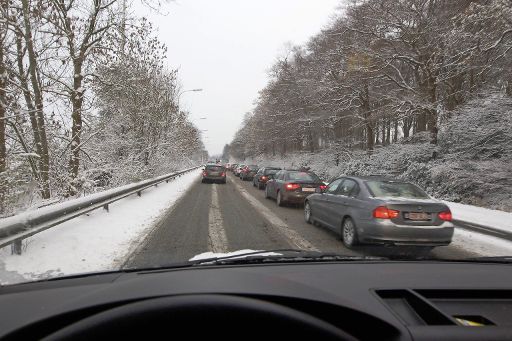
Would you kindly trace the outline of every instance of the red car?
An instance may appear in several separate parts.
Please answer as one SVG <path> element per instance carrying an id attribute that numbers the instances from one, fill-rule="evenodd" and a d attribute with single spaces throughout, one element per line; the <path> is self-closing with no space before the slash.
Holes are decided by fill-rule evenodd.
<path id="1" fill-rule="evenodd" d="M 259 169 L 257 165 L 249 165 L 242 168 L 242 169 L 239 176 L 240 176 L 240 179 L 244 181 L 248 181 L 252 180 L 255 175 L 258 171 L 258 169 Z"/>
<path id="2" fill-rule="evenodd" d="M 272 178 L 281 168 L 273 167 L 263 167 L 259 169 L 259 170 L 253 178 L 253 185 L 254 187 L 258 187 L 260 189 L 264 189 L 268 180 Z"/>

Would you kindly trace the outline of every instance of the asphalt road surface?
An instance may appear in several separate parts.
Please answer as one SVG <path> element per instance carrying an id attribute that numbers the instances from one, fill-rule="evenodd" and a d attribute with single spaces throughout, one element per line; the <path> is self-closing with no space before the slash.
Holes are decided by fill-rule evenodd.
<path id="1" fill-rule="evenodd" d="M 361 255 L 384 256 L 397 251 L 391 247 L 363 246 L 348 250 L 342 243 L 340 236 L 326 228 L 308 224 L 304 221 L 302 208 L 294 207 L 278 207 L 274 200 L 264 199 L 264 191 L 254 188 L 251 181 L 242 181 L 228 173 L 227 184 L 202 184 L 199 178 L 191 184 L 190 188 L 176 204 L 164 215 L 162 219 L 134 252 L 124 266 L 142 268 L 175 263 L 186 261 L 196 255 L 209 251 L 219 253 L 235 251 L 244 249 L 263 250 L 288 248 L 314 250 L 325 252 L 334 252 L 346 255 Z M 447 259 L 475 257 L 479 256 L 450 245 L 432 250 L 430 256 Z"/>

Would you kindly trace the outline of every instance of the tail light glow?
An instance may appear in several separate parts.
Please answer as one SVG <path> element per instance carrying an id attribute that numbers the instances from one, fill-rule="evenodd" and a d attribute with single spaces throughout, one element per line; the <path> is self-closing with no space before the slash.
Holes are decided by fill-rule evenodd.
<path id="1" fill-rule="evenodd" d="M 439 218 L 442 220 L 447 221 L 451 221 L 452 219 L 452 215 L 450 210 L 438 213 Z"/>
<path id="2" fill-rule="evenodd" d="M 301 187 L 300 184 L 291 183 L 287 183 L 286 185 L 285 183 L 285 189 L 288 191 L 292 191 L 300 188 Z"/>
<path id="3" fill-rule="evenodd" d="M 261 175 L 260 180 L 267 180 L 267 177 L 266 176 L 262 176 Z"/>
<path id="4" fill-rule="evenodd" d="M 327 187 L 327 185 L 321 185 L 319 186 L 320 190 L 324 191 Z"/>
<path id="5" fill-rule="evenodd" d="M 227 174 L 224 172 L 223 172 L 219 175 L 222 177 L 223 177 Z"/>
<path id="6" fill-rule="evenodd" d="M 203 176 L 207 176 L 208 174 L 208 172 L 207 171 L 203 171 Z"/>
<path id="7" fill-rule="evenodd" d="M 383 219 L 392 219 L 398 217 L 400 211 L 389 209 L 385 206 L 380 206 L 373 210 L 373 216 L 374 218 Z"/>

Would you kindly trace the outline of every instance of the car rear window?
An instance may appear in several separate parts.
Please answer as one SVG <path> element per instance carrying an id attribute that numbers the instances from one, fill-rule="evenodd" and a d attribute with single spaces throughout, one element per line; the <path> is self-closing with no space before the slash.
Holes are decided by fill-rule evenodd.
<path id="1" fill-rule="evenodd" d="M 208 170 L 216 172 L 224 170 L 223 169 L 223 167 L 219 166 L 207 166 L 207 168 Z"/>
<path id="2" fill-rule="evenodd" d="M 271 175 L 275 174 L 280 170 L 278 169 L 266 169 L 264 173 L 266 175 Z"/>
<path id="3" fill-rule="evenodd" d="M 251 170 L 258 171 L 259 167 L 258 169 L 258 166 L 249 166 L 250 171 Z"/>
<path id="4" fill-rule="evenodd" d="M 381 198 L 384 197 L 395 197 L 417 199 L 425 199 L 430 197 L 426 193 L 416 186 L 412 184 L 403 182 L 387 181 L 366 181 L 366 185 L 373 196 Z"/>
<path id="5" fill-rule="evenodd" d="M 288 173 L 288 179 L 291 180 L 298 180 L 309 181 L 313 181 L 315 182 L 320 181 L 318 177 L 313 173 L 301 172 L 292 172 Z"/>

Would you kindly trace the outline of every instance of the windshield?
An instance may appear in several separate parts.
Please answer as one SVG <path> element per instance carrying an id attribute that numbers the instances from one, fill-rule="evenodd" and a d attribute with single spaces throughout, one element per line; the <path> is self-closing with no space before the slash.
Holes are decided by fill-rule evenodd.
<path id="1" fill-rule="evenodd" d="M 218 166 L 207 166 L 206 169 L 210 171 L 217 172 L 223 171 L 224 169 L 224 167 Z"/>
<path id="2" fill-rule="evenodd" d="M 290 180 L 294 180 L 309 181 L 316 182 L 320 181 L 318 177 L 315 174 L 303 172 L 290 172 L 289 174 L 288 172 L 287 178 Z"/>
<path id="3" fill-rule="evenodd" d="M 378 198 L 391 197 L 395 197 L 415 199 L 427 199 L 430 197 L 415 185 L 408 183 L 397 182 L 391 181 L 365 181 L 368 188 L 373 196 Z"/>
<path id="4" fill-rule="evenodd" d="M 294 249 L 287 256 L 303 257 L 302 251 L 342 255 L 334 260 L 375 257 L 375 261 L 399 258 L 405 261 L 442 260 L 473 260 L 483 257 L 512 256 L 512 11 L 509 0 L 465 1 L 394 0 L 261 0 L 255 1 L 221 0 L 168 1 L 134 0 L 8 0 L 0 5 L 0 279 L 0 285 L 85 273 L 191 265 L 190 260 L 251 252 L 281 261 L 286 257 L 274 250 Z"/>

